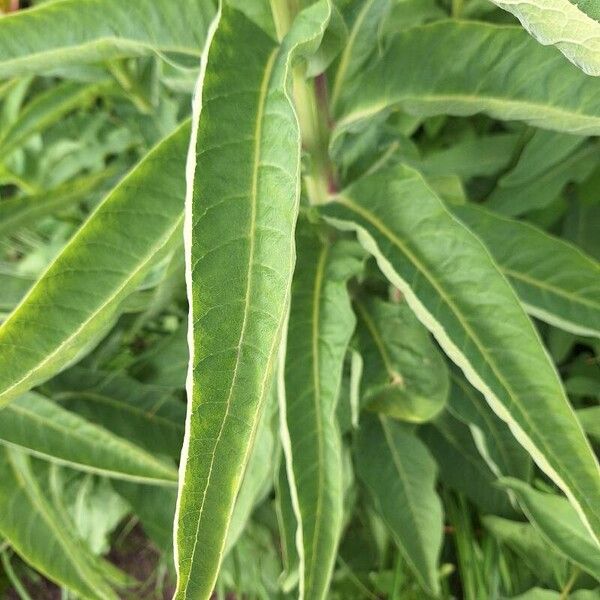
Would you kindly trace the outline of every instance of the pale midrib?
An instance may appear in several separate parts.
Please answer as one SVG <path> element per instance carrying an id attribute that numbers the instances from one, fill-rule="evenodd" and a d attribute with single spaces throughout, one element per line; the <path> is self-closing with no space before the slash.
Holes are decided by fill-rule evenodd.
<path id="1" fill-rule="evenodd" d="M 23 376 L 17 381 L 0 392 L 0 400 L 13 390 L 32 377 L 54 359 L 58 354 L 84 331 L 110 304 L 114 299 L 118 297 L 145 267 L 153 260 L 155 256 L 166 244 L 171 238 L 177 230 L 183 219 L 183 213 L 176 221 L 174 225 L 162 237 L 159 243 L 153 246 L 143 261 L 140 262 L 136 268 L 132 270 L 129 276 L 125 278 L 120 286 L 116 288 L 98 308 L 90 314 L 78 328 Z M 19 308 L 25 304 L 29 297 L 29 293 L 23 300 L 20 306 L 15 309 L 13 316 L 0 327 L 0 335 L 3 329 L 19 314 Z M 75 236 L 70 244 L 74 244 L 79 242 L 81 236 Z M 46 273 L 57 263 L 53 262 Z M 44 281 L 44 276 L 41 277 L 40 283 Z M 32 292 L 39 286 L 35 285 Z M 61 253 L 56 260 L 60 259 Z"/>
<path id="2" fill-rule="evenodd" d="M 366 309 L 361 302 L 355 302 L 361 317 L 362 317 L 378 349 L 389 377 L 394 378 L 397 374 L 393 366 L 384 344 L 383 340 L 375 324 L 368 313 Z"/>
<path id="3" fill-rule="evenodd" d="M 421 535 L 421 527 L 416 515 L 412 501 L 412 495 L 410 491 L 411 488 L 407 479 L 400 459 L 396 450 L 394 442 L 385 417 L 381 415 L 378 415 L 384 434 L 394 465 L 399 476 L 406 491 L 406 496 L 408 503 L 408 507 L 415 527 L 416 535 L 419 539 L 419 545 L 424 548 L 427 546 Z M 402 544 L 404 549 L 405 559 L 412 564 L 416 574 L 420 574 L 420 570 L 417 566 L 411 554 L 406 547 Z"/>
<path id="4" fill-rule="evenodd" d="M 11 403 L 2 410 L 7 411 L 11 411 L 17 414 L 20 414 L 38 423 L 44 428 L 50 429 L 63 434 L 67 437 L 78 439 L 88 444 L 90 441 L 84 432 L 68 427 L 63 426 L 50 420 L 44 419 L 41 415 L 15 403 Z M 177 481 L 177 474 L 161 463 L 154 462 L 154 459 L 126 440 L 115 436 L 111 441 L 112 444 L 118 445 L 151 468 L 161 470 L 170 476 L 169 481 Z M 113 434 L 97 425 L 86 422 L 82 419 L 86 427 L 101 429 L 105 435 L 113 437 Z M 113 472 L 127 474 L 125 471 L 113 471 L 109 469 L 97 469 L 108 473 Z M 86 464 L 68 460 L 55 457 L 59 460 L 63 460 L 72 464 Z M 16 446 L 26 448 L 30 446 L 25 446 L 11 442 Z M 39 453 L 48 456 L 55 456 L 44 452 L 38 451 Z M 69 417 L 78 419 L 82 417 L 75 417 L 69 413 Z M 151 476 L 147 479 L 154 479 Z"/>
<path id="5" fill-rule="evenodd" d="M 312 589 L 312 583 L 314 579 L 314 573 L 317 565 L 316 556 L 320 533 L 322 516 L 322 509 L 324 486 L 324 467 L 323 428 L 321 409 L 321 392 L 319 339 L 320 325 L 320 299 L 323 286 L 328 251 L 328 247 L 324 245 L 320 254 L 315 277 L 312 302 L 311 344 L 312 350 L 312 372 L 314 393 L 313 397 L 317 444 L 318 465 L 317 500 L 315 511 L 315 528 L 313 535 L 311 554 L 311 565 L 305 588 L 305 592 Z"/>
<path id="6" fill-rule="evenodd" d="M 526 431 L 522 431 L 536 448 L 539 447 L 543 448 L 547 456 L 551 456 L 557 465 L 564 467 L 562 460 L 554 452 L 550 451 L 543 437 L 531 421 L 528 414 L 523 410 L 514 391 L 497 369 L 496 362 L 491 360 L 487 350 L 481 343 L 478 337 L 468 324 L 464 322 L 458 309 L 453 302 L 440 287 L 422 263 L 405 246 L 400 239 L 377 218 L 347 197 L 339 195 L 338 202 L 360 215 L 393 243 L 407 256 L 424 276 L 452 311 L 459 322 L 473 341 L 498 380 L 512 399 L 522 418 L 529 426 L 538 439 L 536 444 Z M 568 486 L 578 490 L 582 502 L 587 496 L 570 476 L 571 484 Z M 468 364 L 472 363 L 461 351 L 461 355 Z M 563 470 L 564 475 L 569 477 L 569 470 Z M 496 397 L 506 410 L 510 414 L 508 408 Z M 563 475 L 557 473 L 558 477 L 562 479 Z"/>
<path id="7" fill-rule="evenodd" d="M 236 360 L 231 384 L 226 402 L 225 414 L 221 422 L 221 426 L 212 450 L 207 476 L 198 513 L 194 543 L 190 557 L 190 564 L 193 566 L 198 544 L 199 532 L 204 510 L 206 498 L 210 485 L 217 449 L 220 443 L 231 409 L 231 403 L 239 372 L 239 367 L 241 355 L 241 351 L 245 337 L 250 309 L 253 267 L 255 250 L 258 194 L 258 177 L 261 159 L 262 130 L 270 79 L 278 49 L 274 49 L 271 53 L 266 63 L 261 84 L 258 101 L 256 122 L 254 136 L 254 150 L 251 189 L 251 216 L 248 236 L 250 244 L 249 251 L 245 300 L 242 325 L 238 342 Z M 183 597 L 188 598 L 188 589 L 187 585 Z"/>
<path id="8" fill-rule="evenodd" d="M 367 0 L 360 12 L 355 22 L 341 57 L 339 65 L 337 70 L 331 98 L 331 104 L 334 108 L 338 100 L 345 77 L 352 51 L 359 31 L 374 0 Z"/>
<path id="9" fill-rule="evenodd" d="M 495 424 L 491 420 L 485 410 L 481 409 L 478 402 L 472 398 L 471 392 L 463 383 L 459 378 L 452 374 L 451 373 L 451 378 L 455 384 L 459 387 L 468 398 L 474 408 L 487 426 L 491 436 L 493 437 L 496 443 L 496 448 L 503 458 L 507 466 L 510 465 L 511 461 L 501 437 L 496 429 Z"/>
<path id="10" fill-rule="evenodd" d="M 9 462 L 17 480 L 24 493 L 38 510 L 43 519 L 59 540 L 67 556 L 71 557 L 71 563 L 84 582 L 94 591 L 97 589 L 98 582 L 93 579 L 89 579 L 90 575 L 88 571 L 89 566 L 85 562 L 81 564 L 77 553 L 72 552 L 70 541 L 63 536 L 60 527 L 57 527 L 52 518 L 48 513 L 43 501 L 39 498 L 37 484 L 31 485 L 29 475 L 26 480 L 21 475 L 19 467 L 15 464 L 10 452 L 7 452 Z M 47 572 L 43 565 L 40 565 L 40 571 Z"/>
<path id="11" fill-rule="evenodd" d="M 348 113 L 338 122 L 337 129 L 346 129 L 355 123 L 378 113 L 384 110 L 406 102 L 418 102 L 451 103 L 458 100 L 466 105 L 474 105 L 478 111 L 485 111 L 504 106 L 516 108 L 527 107 L 532 111 L 528 117 L 514 117 L 515 120 L 534 120 L 539 121 L 541 117 L 550 115 L 560 118 L 572 119 L 576 118 L 584 120 L 586 123 L 591 120 L 600 126 L 600 119 L 597 115 L 571 111 L 539 103 L 523 100 L 514 100 L 489 95 L 481 96 L 462 94 L 399 94 L 387 99 L 373 103 L 365 108 Z"/>
<path id="12" fill-rule="evenodd" d="M 509 277 L 520 280 L 534 287 L 545 289 L 556 295 L 578 304 L 586 305 L 595 310 L 600 310 L 600 304 L 582 296 L 572 293 L 541 280 L 532 277 L 522 272 L 500 265 L 501 268 Z"/>
<path id="13" fill-rule="evenodd" d="M 99 404 L 103 404 L 129 413 L 139 418 L 146 419 L 178 432 L 182 432 L 184 428 L 182 425 L 175 421 L 157 414 L 156 412 L 142 410 L 131 404 L 113 398 L 91 390 L 84 390 L 80 392 L 76 391 L 65 391 L 51 396 L 58 401 L 73 399 L 71 400 L 77 400 L 83 397 Z M 163 406 L 169 401 L 165 400 L 158 406 L 157 410 Z"/>

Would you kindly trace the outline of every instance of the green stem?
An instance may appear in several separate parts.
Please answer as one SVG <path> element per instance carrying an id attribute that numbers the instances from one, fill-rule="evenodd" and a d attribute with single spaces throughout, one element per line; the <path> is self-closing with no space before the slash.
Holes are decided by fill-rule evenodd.
<path id="1" fill-rule="evenodd" d="M 299 65 L 294 68 L 293 77 L 294 101 L 301 132 L 303 150 L 309 155 L 309 164 L 304 176 L 305 187 L 310 204 L 318 204 L 326 202 L 330 194 L 335 188 L 334 170 L 328 154 L 329 135 L 328 102 L 324 76 L 320 76 L 313 80 L 306 81 L 305 72 L 305 65 Z M 299 0 L 270 0 L 271 8 L 279 41 L 281 41 L 289 29 L 295 17 L 299 11 Z"/>
<path id="2" fill-rule="evenodd" d="M 570 592 L 576 581 L 579 576 L 580 572 L 579 568 L 574 568 L 573 572 L 570 578 L 562 590 L 560 595 L 559 600 L 566 600 L 569 596 Z"/>
<path id="3" fill-rule="evenodd" d="M 11 584 L 21 600 L 31 600 L 31 598 L 24 587 L 13 569 L 9 555 L 7 550 L 3 550 L 0 555 L 3 569 Z"/>

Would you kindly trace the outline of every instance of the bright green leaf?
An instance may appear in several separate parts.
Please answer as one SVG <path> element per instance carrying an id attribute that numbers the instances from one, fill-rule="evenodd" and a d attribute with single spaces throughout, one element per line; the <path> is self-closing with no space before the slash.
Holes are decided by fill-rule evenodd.
<path id="1" fill-rule="evenodd" d="M 418 173 L 406 167 L 397 167 L 376 173 L 359 181 L 321 210 L 327 220 L 343 229 L 356 231 L 362 243 L 377 259 L 380 269 L 403 294 L 418 317 L 431 331 L 450 358 L 461 367 L 470 382 L 483 393 L 495 413 L 507 423 L 515 436 L 537 463 L 563 490 L 596 536 L 600 535 L 600 470 L 596 459 L 567 400 L 559 378 L 532 324 L 521 307 L 516 296 L 479 240 L 449 213 Z"/>

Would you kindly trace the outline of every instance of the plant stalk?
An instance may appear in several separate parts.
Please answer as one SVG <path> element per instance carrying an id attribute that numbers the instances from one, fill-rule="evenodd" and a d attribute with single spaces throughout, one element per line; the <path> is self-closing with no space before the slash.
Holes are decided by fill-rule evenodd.
<path id="1" fill-rule="evenodd" d="M 301 132 L 303 150 L 308 154 L 309 162 L 304 175 L 305 188 L 310 204 L 320 204 L 326 202 L 330 194 L 336 190 L 335 174 L 328 151 L 330 127 L 328 113 L 328 102 L 325 75 L 320 75 L 313 80 L 307 80 L 305 76 L 306 65 L 300 64 L 293 69 L 293 80 L 294 102 Z M 283 39 L 300 9 L 298 0 L 270 0 L 276 30 L 279 41 Z"/>

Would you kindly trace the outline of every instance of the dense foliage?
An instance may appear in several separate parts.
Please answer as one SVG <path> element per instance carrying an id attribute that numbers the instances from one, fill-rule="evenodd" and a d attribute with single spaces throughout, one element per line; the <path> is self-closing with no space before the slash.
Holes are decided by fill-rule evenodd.
<path id="1" fill-rule="evenodd" d="M 45 0 L 0 3 L 0 112 L 0 594 L 23 598 L 168 598 L 198 600 L 217 598 L 448 599 L 595 600 L 600 595 L 600 271 L 600 10 L 588 0 L 222 0 Z"/>

